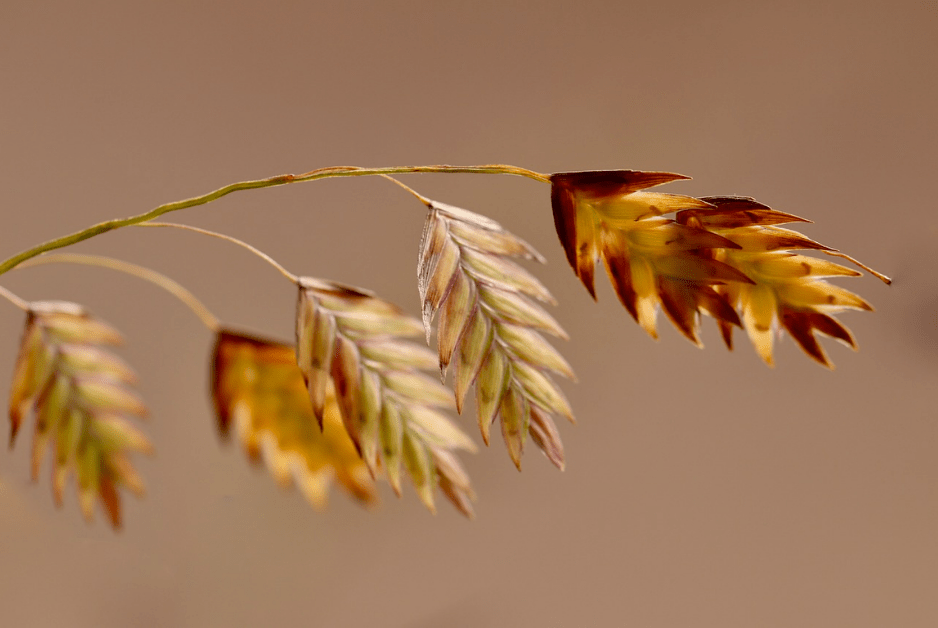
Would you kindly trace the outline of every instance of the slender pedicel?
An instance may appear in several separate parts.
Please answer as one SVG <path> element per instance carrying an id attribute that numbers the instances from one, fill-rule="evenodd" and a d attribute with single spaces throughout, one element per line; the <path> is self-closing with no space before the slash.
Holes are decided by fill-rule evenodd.
<path id="1" fill-rule="evenodd" d="M 431 200 L 418 193 L 417 191 L 398 180 L 388 175 L 380 175 L 384 178 L 392 182 L 405 190 L 417 198 L 420 202 L 429 207 L 431 206 L 432 202 Z"/>
<path id="2" fill-rule="evenodd" d="M 243 241 L 228 235 L 188 225 L 176 223 L 158 222 L 148 222 L 134 225 L 138 227 L 170 227 L 189 231 L 221 239 L 237 245 L 251 252 L 267 262 L 293 283 L 297 284 L 299 280 L 298 276 L 291 273 L 284 267 L 264 252 Z"/>
<path id="3" fill-rule="evenodd" d="M 2 286 L 0 286 L 0 295 L 12 303 L 17 307 L 24 311 L 29 311 L 29 303 L 8 290 Z"/>
<path id="4" fill-rule="evenodd" d="M 63 263 L 80 264 L 107 268 L 128 274 L 152 283 L 167 291 L 188 306 L 210 331 L 216 332 L 221 328 L 219 319 L 209 311 L 207 307 L 185 288 L 175 281 L 164 275 L 151 269 L 117 259 L 96 255 L 61 253 L 48 253 L 18 265 L 18 269 L 52 263 Z"/>

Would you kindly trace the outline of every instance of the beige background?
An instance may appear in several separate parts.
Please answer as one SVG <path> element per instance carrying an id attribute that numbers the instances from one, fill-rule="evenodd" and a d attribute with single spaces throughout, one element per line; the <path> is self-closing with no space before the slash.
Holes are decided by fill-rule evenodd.
<path id="1" fill-rule="evenodd" d="M 874 302 L 879 311 L 844 315 L 863 348 L 858 355 L 828 342 L 837 370 L 827 373 L 785 340 L 770 371 L 744 343 L 728 354 L 708 322 L 701 352 L 663 322 L 661 342 L 649 341 L 616 302 L 604 279 L 595 305 L 568 269 L 553 230 L 546 186 L 515 178 L 420 176 L 406 179 L 426 195 L 490 215 L 534 244 L 550 261 L 537 272 L 562 303 L 556 314 L 573 339 L 562 347 L 581 383 L 564 385 L 580 424 L 561 426 L 569 468 L 559 474 L 532 448 L 517 474 L 500 441 L 467 461 L 480 498 L 476 522 L 466 522 L 446 505 L 432 518 L 409 490 L 400 502 L 384 486 L 382 507 L 369 513 L 335 493 L 329 511 L 319 513 L 248 465 L 237 449 L 218 444 L 206 390 L 210 336 L 181 305 L 148 285 L 100 269 L 53 267 L 12 272 L 1 283 L 24 297 L 79 300 L 123 330 L 153 416 L 147 426 L 159 453 L 139 463 L 151 491 L 145 500 L 127 499 L 126 530 L 115 537 L 102 521 L 85 526 L 73 496 L 56 512 L 46 477 L 38 487 L 28 483 L 27 442 L 0 457 L 0 618 L 9 626 L 218 626 L 299 625 L 350 627 L 640 626 L 645 627 L 938 626 L 938 281 L 934 276 L 938 2 L 794 4 L 772 9 L 760 3 L 462 3 L 2 2 L 0 14 L 0 257 L 106 218 L 128 215 L 240 180 L 324 166 L 507 162 L 542 171 L 605 168 L 669 169 L 696 177 L 667 189 L 694 194 L 743 193 L 817 221 L 805 231 L 897 278 L 891 290 L 868 277 L 842 282 Z M 381 180 L 337 180 L 237 195 L 172 217 L 248 239 L 297 272 L 368 286 L 417 313 L 415 263 L 423 213 L 413 200 Z M 233 324 L 282 337 L 292 334 L 293 290 L 273 269 L 227 244 L 184 233 L 125 229 L 75 247 L 147 264 L 180 279 Z M 0 381 L 9 381 L 23 318 L 18 310 L 1 306 Z"/>

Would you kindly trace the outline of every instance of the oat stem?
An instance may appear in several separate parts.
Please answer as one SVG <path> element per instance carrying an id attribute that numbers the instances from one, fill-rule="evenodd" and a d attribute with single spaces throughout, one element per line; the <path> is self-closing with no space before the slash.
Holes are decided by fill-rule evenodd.
<path id="1" fill-rule="evenodd" d="M 112 230 L 149 221 L 167 213 L 208 203 L 234 192 L 244 190 L 264 188 L 335 177 L 386 175 L 391 174 L 428 173 L 503 174 L 521 176 L 543 182 L 549 182 L 549 176 L 519 167 L 501 164 L 470 166 L 435 165 L 429 166 L 405 166 L 378 168 L 362 168 L 351 166 L 328 167 L 310 171 L 299 175 L 286 174 L 268 178 L 234 183 L 200 196 L 161 205 L 145 213 L 125 218 L 105 221 L 65 236 L 48 241 L 20 253 L 0 263 L 0 276 L 19 264 L 42 253 L 71 245 Z"/>
<path id="2" fill-rule="evenodd" d="M 188 225 L 176 223 L 156 222 L 147 222 L 136 225 L 138 227 L 167 227 L 176 228 L 214 237 L 227 241 L 242 247 L 253 253 L 267 262 L 293 283 L 296 284 L 299 282 L 299 277 L 291 273 L 284 267 L 264 252 L 243 241 L 228 235 Z"/>
<path id="3" fill-rule="evenodd" d="M 21 310 L 25 311 L 29 311 L 29 303 L 8 290 L 2 286 L 0 286 L 0 295 L 12 303 Z"/>
<path id="4" fill-rule="evenodd" d="M 381 175 L 381 176 L 402 188 L 417 198 L 422 203 L 428 207 L 431 206 L 432 201 L 418 193 L 417 191 L 398 180 L 388 175 Z"/>
<path id="5" fill-rule="evenodd" d="M 108 268 L 134 276 L 154 284 L 176 297 L 192 310 L 209 330 L 216 332 L 220 329 L 220 320 L 210 312 L 207 307 L 185 288 L 175 281 L 164 275 L 151 269 L 124 261 L 104 256 L 81 254 L 57 253 L 43 255 L 18 265 L 19 269 L 51 263 L 63 263 L 80 264 Z"/>

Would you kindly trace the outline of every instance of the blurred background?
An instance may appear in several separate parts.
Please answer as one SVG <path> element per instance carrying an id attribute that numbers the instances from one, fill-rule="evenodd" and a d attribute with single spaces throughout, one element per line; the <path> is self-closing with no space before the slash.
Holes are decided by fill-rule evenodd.
<path id="1" fill-rule="evenodd" d="M 741 336 L 730 354 L 706 320 L 703 352 L 688 344 L 662 317 L 660 342 L 650 341 L 620 306 L 603 277 L 596 305 L 570 271 L 553 230 L 547 185 L 512 177 L 413 175 L 403 179 L 425 195 L 486 214 L 534 244 L 550 262 L 534 270 L 561 302 L 553 312 L 572 338 L 560 348 L 578 373 L 579 383 L 562 383 L 580 422 L 561 425 L 568 469 L 560 474 L 531 446 L 519 475 L 499 439 L 466 461 L 479 497 L 476 520 L 469 523 L 443 502 L 436 517 L 425 512 L 409 486 L 399 501 L 384 484 L 380 508 L 368 512 L 334 490 L 329 509 L 319 513 L 217 438 L 207 389 L 211 336 L 181 304 L 149 285 L 102 269 L 52 266 L 10 272 L 1 283 L 24 298 L 76 300 L 121 329 L 153 416 L 146 425 L 157 454 L 138 462 L 150 492 L 144 500 L 125 499 L 125 530 L 115 536 L 102 518 L 86 526 L 71 490 L 61 511 L 53 506 L 47 473 L 35 487 L 28 479 L 28 437 L 0 456 L 0 618 L 9 626 L 380 626 L 390 628 L 537 626 L 740 627 L 938 625 L 938 282 L 934 257 L 938 220 L 931 192 L 938 135 L 938 1 L 890 3 L 506 2 L 3 2 L 0 11 L 0 258 L 108 218 L 127 216 L 236 181 L 326 166 L 509 163 L 544 172 L 606 168 L 669 170 L 695 177 L 662 189 L 687 194 L 749 194 L 780 210 L 812 218 L 804 232 L 896 278 L 890 289 L 870 277 L 839 282 L 874 303 L 878 312 L 843 315 L 862 347 L 858 354 L 827 341 L 836 372 L 816 366 L 788 338 L 779 345 L 776 369 L 766 368 Z M 170 218 L 245 238 L 295 272 L 366 286 L 418 314 L 415 264 L 424 211 L 412 198 L 381 179 L 341 179 L 238 194 Z M 231 325 L 287 340 L 292 336 L 295 290 L 270 267 L 232 245 L 182 231 L 125 229 L 73 247 L 150 266 L 182 281 Z M 0 305 L 0 382 L 10 381 L 24 316 L 12 306 Z M 461 420 L 476 435 L 472 414 Z"/>

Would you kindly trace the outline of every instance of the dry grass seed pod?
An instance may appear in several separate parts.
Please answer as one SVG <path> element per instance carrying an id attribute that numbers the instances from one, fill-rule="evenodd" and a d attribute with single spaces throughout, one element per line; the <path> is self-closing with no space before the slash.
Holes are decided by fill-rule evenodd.
<path id="1" fill-rule="evenodd" d="M 51 441 L 54 452 L 52 477 L 53 493 L 56 503 L 61 505 L 68 477 L 74 473 L 77 477 L 80 507 L 87 521 L 93 518 L 95 502 L 101 501 L 114 528 L 121 527 L 122 518 L 120 494 L 117 489 L 122 486 L 139 495 L 144 492 L 143 482 L 129 461 L 128 454 L 134 452 L 149 453 L 152 448 L 148 438 L 128 419 L 146 415 L 146 407 L 131 386 L 137 380 L 131 368 L 104 346 L 121 344 L 122 338 L 116 330 L 92 316 L 77 304 L 61 302 L 36 302 L 30 304 L 10 396 L 11 446 L 29 410 L 35 413 L 31 465 L 33 478 L 37 479 L 45 452 Z"/>
<path id="2" fill-rule="evenodd" d="M 213 354 L 212 392 L 220 434 L 226 437 L 233 431 L 250 459 L 255 462 L 263 461 L 271 474 L 282 485 L 295 484 L 310 504 L 320 509 L 326 505 L 330 485 L 334 480 L 349 494 L 363 503 L 373 503 L 378 496 L 372 477 L 343 426 L 334 387 L 329 382 L 323 396 L 322 429 L 317 425 L 302 374 L 297 366 L 294 348 L 278 342 L 223 330 L 218 334 Z"/>
<path id="3" fill-rule="evenodd" d="M 551 176 L 553 209 L 556 229 L 572 268 L 595 299 L 594 274 L 596 260 L 602 258 L 613 286 L 623 305 L 648 334 L 657 338 L 656 317 L 659 306 L 688 340 L 700 346 L 699 331 L 701 313 L 715 317 L 727 346 L 732 348 L 732 327 L 744 327 L 759 356 L 772 365 L 774 336 L 785 328 L 807 354 L 823 366 L 833 367 L 814 335 L 821 332 L 856 348 L 851 333 L 830 315 L 846 309 L 872 309 L 862 298 L 820 279 L 829 276 L 857 276 L 861 274 L 834 263 L 789 252 L 793 249 L 813 250 L 845 257 L 797 232 L 776 225 L 807 220 L 774 210 L 747 197 L 693 197 L 647 192 L 647 188 L 688 177 L 672 173 L 628 171 L 558 173 Z M 674 220 L 662 217 L 674 212 Z"/>
<path id="4" fill-rule="evenodd" d="M 471 440 L 455 426 L 443 411 L 453 406 L 450 393 L 442 384 L 424 371 L 437 368 L 437 358 L 431 351 L 405 339 L 423 334 L 423 326 L 397 307 L 362 289 L 310 278 L 300 278 L 297 311 L 298 364 L 305 378 L 314 413 L 321 418 L 323 390 L 333 381 L 345 427 L 371 472 L 376 475 L 385 467 L 389 482 L 397 494 L 401 493 L 400 472 L 402 464 L 410 476 L 421 500 L 429 510 L 434 511 L 434 490 L 438 485 L 446 497 L 464 514 L 471 517 L 472 492 L 464 482 L 455 482 L 447 474 L 448 467 L 439 469 L 434 461 L 444 454 L 460 449 L 474 451 L 475 447 Z"/>
<path id="5" fill-rule="evenodd" d="M 529 432 L 532 412 L 538 412 L 541 425 L 549 423 L 553 440 L 535 439 L 552 463 L 563 469 L 563 450 L 550 416 L 553 412 L 573 419 L 564 395 L 546 372 L 550 371 L 573 379 L 573 373 L 568 363 L 538 332 L 544 332 L 565 339 L 566 335 L 558 323 L 534 301 L 555 303 L 549 291 L 531 274 L 510 258 L 518 258 L 543 262 L 543 257 L 527 244 L 487 217 L 442 203 L 428 201 L 429 210 L 423 233 L 418 262 L 418 284 L 428 336 L 433 317 L 439 313 L 437 334 L 439 365 L 443 377 L 455 358 L 454 388 L 457 410 L 461 411 L 468 388 L 475 385 L 478 422 L 484 440 L 488 445 L 491 424 L 500 417 L 503 437 L 512 460 L 519 469 L 525 442 Z"/>

